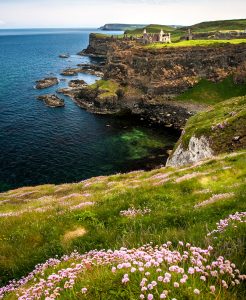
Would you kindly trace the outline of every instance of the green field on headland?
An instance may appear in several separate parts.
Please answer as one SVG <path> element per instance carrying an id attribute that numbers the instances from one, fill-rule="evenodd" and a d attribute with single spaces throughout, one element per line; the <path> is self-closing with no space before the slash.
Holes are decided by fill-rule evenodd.
<path id="1" fill-rule="evenodd" d="M 194 40 L 184 41 L 180 41 L 173 43 L 167 44 L 159 43 L 155 43 L 145 46 L 146 48 L 153 49 L 161 49 L 167 47 L 189 47 L 208 46 L 222 46 L 228 44 L 239 44 L 246 43 L 246 39 L 233 39 L 229 40 Z"/>

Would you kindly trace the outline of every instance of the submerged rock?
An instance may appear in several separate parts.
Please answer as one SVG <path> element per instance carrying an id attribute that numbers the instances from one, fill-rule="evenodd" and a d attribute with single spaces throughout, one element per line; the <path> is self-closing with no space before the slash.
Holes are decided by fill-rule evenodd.
<path id="1" fill-rule="evenodd" d="M 60 54 L 59 57 L 62 58 L 69 58 L 71 56 L 67 53 L 63 54 Z"/>
<path id="2" fill-rule="evenodd" d="M 36 98 L 39 100 L 45 101 L 43 102 L 48 106 L 53 108 L 60 107 L 64 107 L 65 105 L 64 100 L 60 98 L 53 94 L 49 94 L 45 95 L 39 96 Z"/>
<path id="3" fill-rule="evenodd" d="M 58 84 L 59 82 L 59 80 L 55 77 L 49 77 L 36 81 L 37 85 L 36 83 L 36 88 L 39 89 L 44 89 Z"/>

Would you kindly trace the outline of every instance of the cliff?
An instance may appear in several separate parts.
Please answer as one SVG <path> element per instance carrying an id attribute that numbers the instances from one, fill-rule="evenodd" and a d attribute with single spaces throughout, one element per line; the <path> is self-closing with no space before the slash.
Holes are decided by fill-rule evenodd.
<path id="1" fill-rule="evenodd" d="M 205 79 L 216 84 L 233 74 L 235 78 L 242 78 L 241 74 L 245 74 L 246 48 L 246 44 L 241 44 L 235 45 L 231 44 L 213 45 L 190 47 L 164 47 L 157 49 L 140 45 L 130 39 L 119 39 L 102 35 L 91 34 L 89 47 L 82 53 L 88 55 L 97 55 L 106 57 L 106 63 L 104 69 L 104 81 L 90 87 L 83 89 L 75 98 L 77 103 L 81 106 L 92 112 L 105 114 L 116 113 L 127 111 L 136 114 L 149 121 L 171 127 L 180 128 L 184 127 L 189 117 L 206 108 L 208 102 L 195 103 L 188 99 L 185 101 L 175 101 L 178 97 L 198 84 L 200 81 Z M 108 89 L 109 85 L 117 87 L 113 90 Z M 110 83 L 105 87 L 106 80 Z"/>
<path id="2" fill-rule="evenodd" d="M 196 47 L 166 47 L 159 49 L 153 49 L 119 41 L 112 44 L 107 54 L 107 62 L 105 70 L 105 79 L 115 79 L 122 84 L 129 85 L 139 88 L 146 94 L 153 96 L 160 95 L 167 99 L 171 99 L 191 88 L 203 78 L 216 82 L 220 81 L 236 71 L 238 67 L 246 61 L 246 44 L 214 46 Z"/>
<path id="3" fill-rule="evenodd" d="M 106 35 L 95 33 L 91 33 L 89 37 L 89 44 L 87 48 L 78 53 L 78 55 L 84 55 L 100 57 L 107 57 L 107 54 L 110 48 L 112 43 L 114 42 L 114 38 L 108 35 Z"/>
<path id="4" fill-rule="evenodd" d="M 234 98 L 223 102 L 223 105 L 218 104 L 211 108 L 190 118 L 188 121 L 183 133 L 174 150 L 167 162 L 167 166 L 181 166 L 194 163 L 203 159 L 212 157 L 212 156 L 224 153 L 229 153 L 237 150 L 246 148 L 246 96 L 242 97 Z"/>

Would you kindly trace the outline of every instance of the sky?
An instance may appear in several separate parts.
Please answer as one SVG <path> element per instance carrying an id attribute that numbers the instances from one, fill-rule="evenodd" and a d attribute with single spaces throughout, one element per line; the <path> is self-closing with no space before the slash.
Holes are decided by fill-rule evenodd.
<path id="1" fill-rule="evenodd" d="M 106 23 L 149 24 L 186 25 L 190 25 L 204 21 L 246 18 L 246 0 L 0 0 L 0 28 L 69 28 L 92 27 L 98 27 Z"/>

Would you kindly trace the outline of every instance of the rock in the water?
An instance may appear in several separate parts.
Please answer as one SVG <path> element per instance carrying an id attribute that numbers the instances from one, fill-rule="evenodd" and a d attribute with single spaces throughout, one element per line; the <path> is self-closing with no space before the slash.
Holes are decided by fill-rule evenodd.
<path id="1" fill-rule="evenodd" d="M 37 85 L 36 83 L 36 88 L 38 89 L 42 89 L 50 87 L 58 84 L 59 82 L 59 80 L 55 77 L 49 77 L 36 81 Z"/>
<path id="2" fill-rule="evenodd" d="M 63 70 L 61 73 L 61 75 L 66 76 L 74 76 L 78 75 L 79 71 L 80 73 L 80 68 L 70 68 Z"/>
<path id="3" fill-rule="evenodd" d="M 60 107 L 64 107 L 65 105 L 64 101 L 65 100 L 61 99 L 55 95 L 51 94 L 47 94 L 47 95 L 38 96 L 37 99 L 39 100 L 43 100 L 46 105 L 53 108 Z"/>
<path id="4" fill-rule="evenodd" d="M 63 59 L 68 58 L 70 57 L 70 55 L 66 53 L 67 54 L 60 54 L 59 57 L 61 58 L 65 58 Z"/>
<path id="5" fill-rule="evenodd" d="M 68 85 L 70 86 L 68 87 L 76 88 L 83 87 L 87 85 L 85 81 L 83 80 L 71 80 Z"/>

